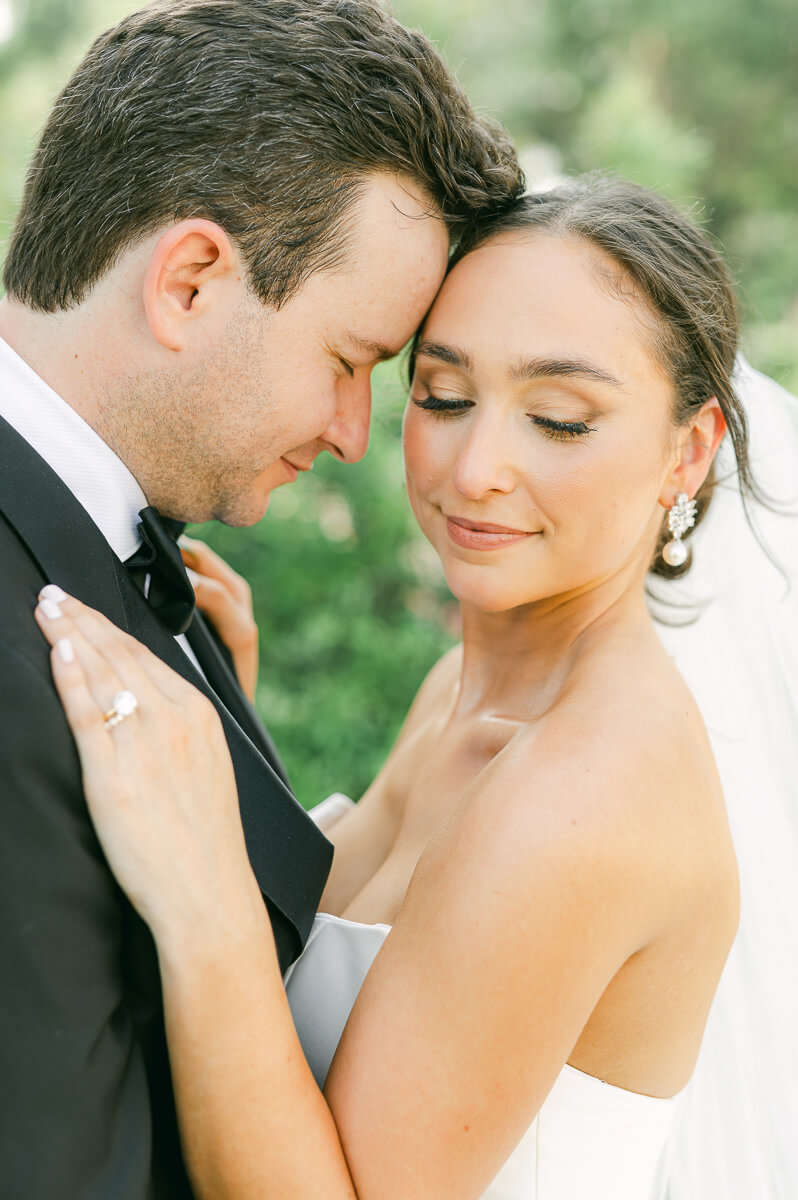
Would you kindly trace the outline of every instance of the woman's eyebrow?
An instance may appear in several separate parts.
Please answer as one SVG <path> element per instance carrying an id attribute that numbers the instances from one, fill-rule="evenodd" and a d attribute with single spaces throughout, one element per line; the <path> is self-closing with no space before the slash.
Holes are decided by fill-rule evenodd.
<path id="1" fill-rule="evenodd" d="M 582 377 L 611 385 L 619 388 L 623 386 L 621 381 L 607 371 L 585 360 L 577 359 L 551 359 L 537 357 L 527 360 L 519 360 L 510 367 L 511 378 L 515 381 L 520 382 L 542 378 L 567 377 Z"/>
<path id="2" fill-rule="evenodd" d="M 424 340 L 417 347 L 416 354 L 433 358 L 469 373 L 473 373 L 473 360 L 468 353 L 458 348 L 440 343 Z"/>
<path id="3" fill-rule="evenodd" d="M 620 380 L 604 369 L 586 360 L 578 359 L 554 359 L 536 357 L 531 359 L 519 360 L 510 367 L 511 378 L 517 382 L 543 378 L 570 377 L 579 377 L 589 379 L 619 388 L 623 386 Z M 419 345 L 416 354 L 430 357 L 469 373 L 473 373 L 473 359 L 467 352 L 457 347 L 424 339 Z"/>

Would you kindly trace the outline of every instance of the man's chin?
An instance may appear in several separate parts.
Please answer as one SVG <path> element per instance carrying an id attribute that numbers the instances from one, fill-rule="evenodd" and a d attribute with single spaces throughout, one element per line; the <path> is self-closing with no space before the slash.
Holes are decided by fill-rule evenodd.
<path id="1" fill-rule="evenodd" d="M 264 494 L 253 496 L 246 502 L 239 499 L 237 503 L 226 506 L 215 513 L 213 518 L 228 526 L 242 528 L 255 525 L 264 517 L 268 509 L 271 497 L 271 490 Z"/>
<path id="2" fill-rule="evenodd" d="M 208 487 L 204 500 L 195 495 L 192 502 L 184 500 L 181 504 L 173 500 L 159 504 L 155 502 L 161 514 L 191 524 L 203 524 L 214 520 L 231 527 L 248 527 L 257 524 L 264 516 L 268 508 L 273 490 L 283 482 L 282 477 L 276 481 L 265 480 L 262 475 L 253 480 L 251 476 L 246 482 L 230 480 L 227 486 Z"/>

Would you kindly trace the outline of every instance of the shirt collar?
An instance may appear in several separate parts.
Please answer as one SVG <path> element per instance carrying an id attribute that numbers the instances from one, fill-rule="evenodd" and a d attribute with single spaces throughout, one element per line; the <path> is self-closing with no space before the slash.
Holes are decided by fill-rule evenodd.
<path id="1" fill-rule="evenodd" d="M 118 456 L 84 419 L 35 373 L 32 368 L 0 337 L 0 414 L 27 441 L 58 475 L 91 517 L 119 558 L 124 561 L 138 549 L 141 541 L 138 531 L 139 511 L 147 505 L 147 499 L 136 479 Z"/>

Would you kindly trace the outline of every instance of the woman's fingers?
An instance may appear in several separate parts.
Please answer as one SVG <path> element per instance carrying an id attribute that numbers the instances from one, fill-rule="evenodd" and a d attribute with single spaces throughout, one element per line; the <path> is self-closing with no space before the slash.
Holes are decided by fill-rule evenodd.
<path id="1" fill-rule="evenodd" d="M 200 574 L 190 565 L 187 569 L 194 590 L 198 608 L 206 615 L 233 656 L 240 683 L 250 699 L 254 698 L 258 668 L 258 630 L 252 614 L 251 599 L 248 587 L 244 600 L 234 591 L 229 584 L 209 575 Z M 226 572 L 230 569 L 218 559 Z"/>
<path id="2" fill-rule="evenodd" d="M 219 635 L 232 651 L 240 646 L 257 644 L 257 628 L 249 610 L 244 608 L 230 593 L 224 584 L 208 577 L 200 576 L 190 570 L 190 579 L 194 587 L 198 607 L 207 615 L 214 625 Z"/>
<path id="3" fill-rule="evenodd" d="M 80 754 L 86 802 L 106 857 L 122 888 L 155 933 L 189 937 L 198 922 L 213 914 L 240 876 L 247 877 L 248 859 L 240 818 L 234 771 L 219 715 L 209 699 L 172 672 L 100 614 L 50 585 L 36 608 L 36 621 L 52 647 L 53 677 Z M 119 692 L 130 692 L 138 703 L 114 704 Z M 179 698 L 177 704 L 169 697 L 170 687 Z"/>
<path id="4" fill-rule="evenodd" d="M 218 629 L 220 622 L 237 621 L 242 624 L 247 615 L 240 603 L 225 584 L 209 576 L 203 575 L 188 566 L 187 572 L 195 592 L 198 607 L 209 616 Z"/>
<path id="5" fill-rule="evenodd" d="M 108 737 L 103 722 L 101 708 L 89 685 L 86 675 L 72 639 L 67 637 L 60 637 L 54 644 L 51 653 L 51 661 L 54 683 L 75 738 L 84 769 L 88 761 L 94 761 L 102 768 L 107 768 L 115 755 L 115 744 Z"/>
<path id="6" fill-rule="evenodd" d="M 45 599 L 36 609 L 36 619 L 51 644 L 51 666 L 54 683 L 75 740 L 82 766 L 85 791 L 94 822 L 102 821 L 113 801 L 111 790 L 101 781 L 126 774 L 126 764 L 135 734 L 130 730 L 111 731 L 105 719 L 118 693 L 126 689 L 109 664 L 98 654 L 68 616 L 57 614 L 55 601 Z M 137 700 L 142 696 L 139 688 Z"/>
<path id="7" fill-rule="evenodd" d="M 146 693 L 151 687 L 173 702 L 179 703 L 190 686 L 146 647 L 116 626 L 103 615 L 67 594 L 55 585 L 47 585 L 40 594 L 40 603 L 36 611 L 37 621 L 51 644 L 61 636 L 73 636 L 85 667 L 89 670 L 89 681 L 102 685 L 105 670 L 112 672 L 122 685 L 135 693 L 137 688 Z M 61 623 L 65 620 L 72 623 L 75 632 L 71 635 Z"/>
<path id="8" fill-rule="evenodd" d="M 119 691 L 128 689 L 139 697 L 152 691 L 152 684 L 138 672 L 119 673 L 106 655 L 98 651 L 74 619 L 73 611 L 77 603 L 68 599 L 62 602 L 57 602 L 45 596 L 39 603 L 34 614 L 37 624 L 53 649 L 60 643 L 68 642 L 76 662 L 82 671 L 85 682 L 101 716 L 110 709 L 113 698 Z"/>
<path id="9" fill-rule="evenodd" d="M 251 590 L 246 580 L 235 572 L 224 560 L 202 541 L 183 536 L 178 540 L 184 562 L 194 573 L 216 581 L 228 590 L 239 603 L 251 605 Z"/>

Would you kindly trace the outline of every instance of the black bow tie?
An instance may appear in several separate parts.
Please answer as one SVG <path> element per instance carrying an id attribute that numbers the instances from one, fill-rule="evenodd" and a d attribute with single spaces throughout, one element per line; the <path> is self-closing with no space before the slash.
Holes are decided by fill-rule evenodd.
<path id="1" fill-rule="evenodd" d="M 143 593 L 145 577 L 151 575 L 147 599 L 165 626 L 175 635 L 184 633 L 189 628 L 195 607 L 195 596 L 177 542 L 185 527 L 183 523 L 161 516 L 156 508 L 151 506 L 141 509 L 138 530 L 142 539 L 141 547 L 125 562 L 137 585 Z"/>

